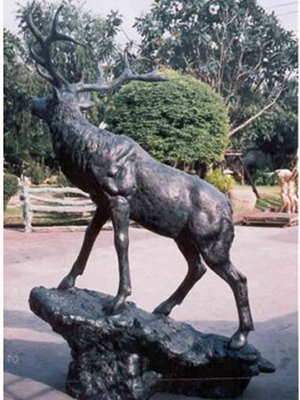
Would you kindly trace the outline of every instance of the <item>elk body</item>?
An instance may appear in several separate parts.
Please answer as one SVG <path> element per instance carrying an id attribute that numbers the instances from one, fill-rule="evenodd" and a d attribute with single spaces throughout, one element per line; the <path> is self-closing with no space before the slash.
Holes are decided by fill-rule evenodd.
<path id="1" fill-rule="evenodd" d="M 54 18 L 52 28 L 48 37 L 43 37 L 34 24 L 31 15 L 32 7 L 27 16 L 27 24 L 42 49 L 39 54 L 31 49 L 31 55 L 42 69 L 37 69 L 54 87 L 54 94 L 49 97 L 32 99 L 31 106 L 33 114 L 43 119 L 49 126 L 54 150 L 63 171 L 71 182 L 90 195 L 97 207 L 93 218 L 87 229 L 81 250 L 71 270 L 59 285 L 59 289 L 65 290 L 74 287 L 77 276 L 83 273 L 94 242 L 104 224 L 111 218 L 114 229 L 114 239 L 119 265 L 119 288 L 112 307 L 112 313 L 121 312 L 125 300 L 131 293 L 131 287 L 128 256 L 128 235 L 129 219 L 136 221 L 144 227 L 161 235 L 173 238 L 188 264 L 188 272 L 182 283 L 174 293 L 153 311 L 158 314 L 169 315 L 175 305 L 180 304 L 196 282 L 202 277 L 206 270 L 203 262 L 228 283 L 233 291 L 239 315 L 239 328 L 230 340 L 230 346 L 235 349 L 241 348 L 246 344 L 249 331 L 253 330 L 253 326 L 248 299 L 246 277 L 233 266 L 230 260 L 230 249 L 234 236 L 231 207 L 227 198 L 211 185 L 198 178 L 157 162 L 135 142 L 128 137 L 114 134 L 96 127 L 89 123 L 82 115 L 76 95 L 81 91 L 108 91 L 132 80 L 155 81 L 164 80 L 154 73 L 136 74 L 131 71 L 127 58 L 125 56 L 125 70 L 119 77 L 109 82 L 105 81 L 100 73 L 96 84 L 72 84 L 66 81 L 53 66 L 50 53 L 50 44 L 58 40 L 74 40 L 57 32 L 59 8 Z"/>

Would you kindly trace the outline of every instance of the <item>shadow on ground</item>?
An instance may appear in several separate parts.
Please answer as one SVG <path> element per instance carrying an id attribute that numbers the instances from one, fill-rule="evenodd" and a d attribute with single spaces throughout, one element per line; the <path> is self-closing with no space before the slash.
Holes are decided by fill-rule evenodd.
<path id="1" fill-rule="evenodd" d="M 15 328 L 28 329 L 33 330 L 37 332 L 52 332 L 51 329 L 45 322 L 38 318 L 32 313 L 23 311 L 9 310 L 4 310 L 4 326 L 8 328 Z"/>
<path id="2" fill-rule="evenodd" d="M 4 340 L 4 371 L 23 378 L 26 378 L 43 383 L 63 392 L 65 391 L 65 382 L 67 374 L 68 365 L 71 360 L 69 349 L 67 343 L 35 342 L 20 340 Z"/>
<path id="3" fill-rule="evenodd" d="M 250 343 L 259 349 L 264 357 L 276 365 L 277 371 L 271 375 L 263 374 L 252 380 L 243 397 L 244 400 L 264 400 L 268 398 L 275 400 L 298 400 L 298 336 L 297 332 L 298 320 L 297 312 L 262 323 L 257 323 L 255 332 L 250 334 Z M 16 377 L 26 378 L 36 382 L 40 382 L 64 394 L 64 389 L 68 366 L 71 359 L 67 343 L 63 342 L 18 340 L 5 340 L 4 345 L 4 371 Z M 41 334 L 45 333 L 56 336 L 47 325 L 29 312 L 6 311 L 4 316 L 5 327 L 27 329 Z M 230 337 L 236 328 L 236 323 L 225 321 L 186 321 L 202 332 L 219 333 Z M 156 394 L 151 400 L 173 400 L 187 399 L 186 397 L 167 394 Z M 9 394 L 14 381 L 10 379 L 5 385 L 5 392 Z M 30 398 L 19 396 L 20 399 Z"/>

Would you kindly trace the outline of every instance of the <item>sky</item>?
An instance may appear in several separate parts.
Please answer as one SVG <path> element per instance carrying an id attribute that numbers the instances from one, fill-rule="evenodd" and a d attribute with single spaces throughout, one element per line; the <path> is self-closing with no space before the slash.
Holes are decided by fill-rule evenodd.
<path id="1" fill-rule="evenodd" d="M 108 0 L 104 1 L 100 0 L 86 0 L 84 8 L 93 12 L 99 15 L 105 16 L 112 10 L 119 10 L 123 16 L 124 22 L 122 25 L 123 29 L 132 40 L 138 40 L 139 37 L 136 31 L 132 27 L 135 17 L 148 12 L 151 6 L 152 0 Z M 278 17 L 281 24 L 285 29 L 294 31 L 297 36 L 298 34 L 297 20 L 298 14 L 298 0 L 258 0 L 258 2 L 268 13 L 274 11 Z M 18 8 L 17 3 L 24 5 L 29 1 L 27 0 L 20 0 L 16 1 L 12 0 L 4 0 L 3 5 L 3 26 L 15 33 L 18 31 L 15 15 L 16 9 Z M 119 38 L 121 42 L 126 42 L 125 35 L 121 33 Z M 61 2 L 57 0 L 49 0 L 49 1 L 60 4 Z"/>

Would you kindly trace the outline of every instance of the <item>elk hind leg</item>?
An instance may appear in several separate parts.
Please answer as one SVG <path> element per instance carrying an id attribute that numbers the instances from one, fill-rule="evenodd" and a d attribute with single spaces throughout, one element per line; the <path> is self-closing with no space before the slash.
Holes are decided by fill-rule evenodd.
<path id="1" fill-rule="evenodd" d="M 118 292 L 114 299 L 111 311 L 114 315 L 122 311 L 126 299 L 131 293 L 131 281 L 130 276 L 128 255 L 129 239 L 129 227 L 130 207 L 126 199 L 121 196 L 117 196 L 110 199 L 110 213 L 114 229 L 114 240 L 116 252 L 117 252 L 119 268 L 119 285 Z"/>
<path id="2" fill-rule="evenodd" d="M 201 261 L 200 255 L 198 250 L 192 241 L 188 241 L 187 239 L 182 240 L 178 239 L 176 242 L 178 247 L 186 260 L 188 264 L 188 271 L 186 276 L 181 284 L 177 289 L 170 297 L 155 308 L 154 313 L 166 316 L 170 314 L 172 310 L 175 306 L 180 304 L 197 281 L 203 276 L 206 271 L 206 268 Z"/>
<path id="3" fill-rule="evenodd" d="M 229 247 L 227 246 L 223 246 L 221 241 L 204 248 L 201 252 L 206 263 L 215 273 L 228 283 L 232 290 L 234 295 L 239 317 L 239 328 L 235 334 L 232 337 L 229 344 L 230 348 L 235 349 L 239 349 L 243 347 L 247 344 L 247 337 L 250 331 L 254 330 L 253 322 L 248 298 L 247 279 L 241 272 L 236 269 L 229 259 L 228 249 L 222 247 Z"/>

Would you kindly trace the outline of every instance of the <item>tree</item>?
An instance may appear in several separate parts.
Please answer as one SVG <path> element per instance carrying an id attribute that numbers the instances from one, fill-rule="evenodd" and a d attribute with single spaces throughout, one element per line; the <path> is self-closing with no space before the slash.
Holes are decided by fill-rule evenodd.
<path id="1" fill-rule="evenodd" d="M 256 0 L 240 0 L 236 1 L 228 0 L 215 1 L 195 0 L 155 0 L 150 13 L 136 19 L 136 26 L 142 37 L 142 54 L 146 57 L 153 57 L 160 62 L 180 71 L 191 73 L 198 78 L 212 86 L 216 92 L 222 95 L 229 110 L 231 121 L 231 135 L 235 134 L 271 108 L 278 100 L 285 89 L 288 77 L 297 72 L 297 44 L 291 32 L 286 32 L 279 24 L 274 14 L 269 15 L 257 4 Z M 254 103 L 259 107 L 254 115 L 248 116 L 246 121 L 241 118 Z"/>
<path id="2" fill-rule="evenodd" d="M 105 121 L 115 133 L 128 135 L 134 139 L 154 157 L 160 161 L 182 168 L 198 167 L 194 164 L 219 162 L 223 160 L 225 150 L 228 143 L 228 135 L 229 123 L 226 109 L 220 96 L 212 92 L 209 86 L 190 76 L 181 76 L 173 71 L 163 71 L 163 75 L 169 76 L 169 81 L 150 85 L 140 82 L 131 83 L 123 87 L 112 99 L 106 112 Z"/>
<path id="3" fill-rule="evenodd" d="M 289 167 L 294 157 L 296 156 L 298 144 L 298 115 L 289 110 L 285 112 L 279 105 L 275 105 L 271 112 L 263 115 L 259 120 L 254 122 L 250 127 L 245 129 L 242 133 L 240 140 L 246 150 L 256 148 L 272 156 L 273 164 L 273 168 Z"/>
<path id="4" fill-rule="evenodd" d="M 24 56 L 24 50 L 21 40 L 9 31 L 4 30 L 4 52 L 3 56 L 4 72 L 4 157 L 11 170 L 19 174 L 22 172 L 22 165 L 24 161 L 30 161 L 31 158 L 35 158 L 39 161 L 52 155 L 50 144 L 46 130 L 40 123 L 32 117 L 28 107 L 31 93 L 39 93 L 41 89 L 39 82 L 34 77 L 31 70 L 26 66 L 22 60 Z"/>
<path id="5" fill-rule="evenodd" d="M 275 105 L 267 112 L 262 115 L 261 118 L 254 120 L 252 124 L 245 128 L 237 137 L 233 137 L 232 141 L 234 145 L 243 146 L 246 152 L 249 150 L 258 149 L 272 156 L 273 164 L 274 168 L 288 167 L 291 161 L 296 155 L 298 144 L 298 108 L 297 97 L 298 81 L 291 79 L 287 84 L 287 89 L 283 92 L 281 97 Z M 248 114 L 242 116 L 246 119 L 251 113 L 255 114 L 260 108 L 254 103 L 252 108 L 248 109 Z"/>

